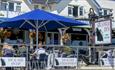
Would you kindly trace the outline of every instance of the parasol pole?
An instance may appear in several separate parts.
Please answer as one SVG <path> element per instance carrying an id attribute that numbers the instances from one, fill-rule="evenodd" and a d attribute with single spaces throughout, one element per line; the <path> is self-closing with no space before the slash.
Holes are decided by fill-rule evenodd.
<path id="1" fill-rule="evenodd" d="M 39 34 L 38 28 L 39 30 L 38 25 L 38 21 L 37 19 L 36 28 L 36 48 L 38 48 L 38 32 Z"/>

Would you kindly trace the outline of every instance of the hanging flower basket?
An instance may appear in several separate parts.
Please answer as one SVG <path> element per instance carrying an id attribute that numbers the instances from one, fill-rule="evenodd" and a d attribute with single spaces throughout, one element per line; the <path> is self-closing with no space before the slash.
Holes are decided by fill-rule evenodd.
<path id="1" fill-rule="evenodd" d="M 34 32 L 30 32 L 29 34 L 29 38 L 35 38 L 36 37 L 36 33 Z"/>

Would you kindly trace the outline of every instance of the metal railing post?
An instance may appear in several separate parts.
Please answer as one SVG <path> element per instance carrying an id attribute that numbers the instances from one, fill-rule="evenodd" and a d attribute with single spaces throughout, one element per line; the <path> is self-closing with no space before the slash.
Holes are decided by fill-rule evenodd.
<path id="1" fill-rule="evenodd" d="M 79 68 L 79 47 L 77 47 L 77 70 L 79 70 L 80 66 Z"/>

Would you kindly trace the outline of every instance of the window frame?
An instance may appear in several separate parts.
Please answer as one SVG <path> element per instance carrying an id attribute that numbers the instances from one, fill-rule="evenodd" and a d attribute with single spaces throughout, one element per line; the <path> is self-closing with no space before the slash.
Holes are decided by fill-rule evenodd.
<path id="1" fill-rule="evenodd" d="M 10 11 L 15 11 L 15 3 L 11 2 L 9 2 L 8 9 Z"/>
<path id="2" fill-rule="evenodd" d="M 5 11 L 9 10 L 7 8 L 8 5 L 7 2 L 1 2 L 1 6 L 0 9 L 4 11 Z M 4 8 L 3 9 L 3 7 L 4 7 Z"/>
<path id="3" fill-rule="evenodd" d="M 85 16 L 84 15 L 84 6 L 76 5 L 68 5 L 68 16 L 76 17 Z M 74 7 L 78 7 L 77 10 L 76 14 L 78 15 L 75 16 L 74 13 L 76 13 L 72 11 L 74 11 Z M 82 9 L 81 10 L 81 8 L 82 8 Z"/>
<path id="4" fill-rule="evenodd" d="M 22 11 L 21 10 L 21 3 L 16 3 L 16 4 L 15 8 L 16 7 L 15 11 L 18 12 Z"/>
<path id="5" fill-rule="evenodd" d="M 79 16 L 83 16 L 84 14 L 84 7 L 83 6 L 79 6 Z M 82 14 L 81 15 L 81 13 L 82 13 Z"/>
<path id="6" fill-rule="evenodd" d="M 68 8 L 68 16 L 72 15 L 73 17 L 73 6 L 69 5 Z"/>

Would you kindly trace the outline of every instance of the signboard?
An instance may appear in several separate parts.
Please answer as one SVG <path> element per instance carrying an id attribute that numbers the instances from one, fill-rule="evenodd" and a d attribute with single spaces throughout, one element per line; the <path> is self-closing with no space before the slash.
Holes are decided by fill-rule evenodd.
<path id="1" fill-rule="evenodd" d="M 56 58 L 55 62 L 55 66 L 77 66 L 77 58 Z"/>
<path id="2" fill-rule="evenodd" d="M 97 22 L 94 24 L 95 36 L 95 44 L 107 44 L 111 43 L 111 21 L 109 20 L 104 20 L 106 21 L 101 21 Z"/>
<path id="3" fill-rule="evenodd" d="M 25 67 L 26 65 L 26 61 L 24 57 L 0 57 L 0 67 Z"/>

